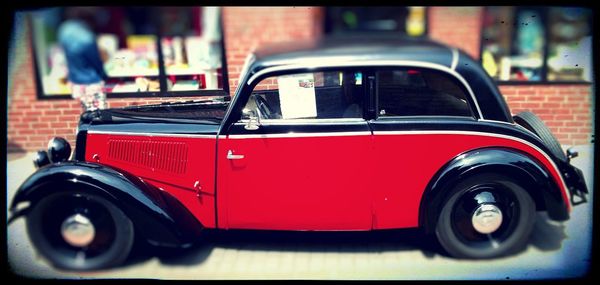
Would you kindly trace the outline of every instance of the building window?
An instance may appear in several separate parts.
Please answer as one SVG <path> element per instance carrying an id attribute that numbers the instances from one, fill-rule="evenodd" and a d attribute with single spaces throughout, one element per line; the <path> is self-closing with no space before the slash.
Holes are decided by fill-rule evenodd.
<path id="1" fill-rule="evenodd" d="M 591 50 L 591 10 L 582 8 L 552 7 L 543 8 L 513 7 L 486 7 L 485 12 L 482 33 L 482 49 L 481 58 L 484 69 L 495 79 L 499 81 L 548 82 L 590 82 L 592 69 Z"/>
<path id="2" fill-rule="evenodd" d="M 344 35 L 358 33 L 370 33 L 374 32 L 383 33 L 393 33 L 411 36 L 424 36 L 426 33 L 426 11 L 425 7 L 329 7 L 326 9 L 325 22 L 325 33 L 335 35 Z"/>
<path id="3" fill-rule="evenodd" d="M 58 30 L 65 21 L 72 19 L 85 23 L 94 33 L 102 67 L 108 77 L 105 81 L 105 91 L 109 97 L 149 97 L 225 95 L 229 92 L 224 64 L 223 46 L 219 8 L 209 7 L 65 7 L 39 10 L 31 13 L 32 41 L 40 98 L 64 97 L 70 94 L 66 56 L 58 38 Z"/>
<path id="4" fill-rule="evenodd" d="M 547 81 L 591 81 L 592 66 L 591 43 L 591 13 L 588 9 L 560 8 L 549 8 L 549 22 L 549 47 L 547 61 L 548 70 L 547 77 Z"/>

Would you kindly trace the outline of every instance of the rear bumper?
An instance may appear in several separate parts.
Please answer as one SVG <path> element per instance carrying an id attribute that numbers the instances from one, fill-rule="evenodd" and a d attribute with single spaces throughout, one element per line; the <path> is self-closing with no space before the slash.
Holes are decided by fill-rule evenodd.
<path id="1" fill-rule="evenodd" d="M 564 174 L 565 182 L 568 188 L 570 196 L 570 201 L 573 206 L 576 206 L 587 202 L 587 197 L 586 197 L 589 192 L 586 185 L 583 173 L 580 169 L 571 165 L 572 164 L 567 164 L 565 168 Z"/>
<path id="2" fill-rule="evenodd" d="M 551 219 L 557 221 L 565 221 L 569 219 L 570 213 L 574 206 L 580 205 L 587 202 L 587 194 L 589 193 L 583 173 L 580 169 L 574 166 L 570 163 L 570 159 L 576 156 L 571 156 L 567 153 L 569 160 L 561 162 L 558 162 L 562 178 L 566 187 L 566 192 L 559 195 L 545 195 L 545 203 L 548 214 Z M 569 199 L 569 201 L 565 201 L 565 199 Z"/>

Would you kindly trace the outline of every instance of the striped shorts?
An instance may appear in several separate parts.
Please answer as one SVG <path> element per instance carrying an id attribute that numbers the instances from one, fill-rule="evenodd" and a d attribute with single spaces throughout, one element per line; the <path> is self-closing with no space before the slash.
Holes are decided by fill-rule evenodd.
<path id="1" fill-rule="evenodd" d="M 80 99 L 81 104 L 84 111 L 100 109 L 106 109 L 106 95 L 104 91 L 104 82 L 98 82 L 100 83 L 86 84 L 72 84 L 72 97 L 76 99 Z"/>

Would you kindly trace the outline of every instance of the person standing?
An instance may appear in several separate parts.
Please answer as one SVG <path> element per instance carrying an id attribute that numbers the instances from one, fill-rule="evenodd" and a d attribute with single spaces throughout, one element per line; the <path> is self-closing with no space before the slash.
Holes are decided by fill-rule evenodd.
<path id="1" fill-rule="evenodd" d="M 95 35 L 91 28 L 84 22 L 80 20 L 67 20 L 61 24 L 58 30 L 58 40 L 64 51 L 66 56 L 68 71 L 68 79 L 71 84 L 72 97 L 80 100 L 82 107 L 84 111 L 100 109 L 106 108 L 106 95 L 104 91 L 104 82 L 107 78 L 96 41 Z"/>

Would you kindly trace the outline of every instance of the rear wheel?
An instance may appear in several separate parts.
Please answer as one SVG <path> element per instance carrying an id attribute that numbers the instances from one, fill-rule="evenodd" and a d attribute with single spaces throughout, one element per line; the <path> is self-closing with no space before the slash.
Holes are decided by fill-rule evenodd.
<path id="1" fill-rule="evenodd" d="M 27 217 L 27 228 L 30 239 L 40 254 L 56 267 L 71 270 L 90 270 L 110 267 L 120 264 L 127 258 L 133 244 L 134 230 L 132 222 L 120 209 L 104 198 L 98 195 L 70 192 L 54 193 L 43 198 L 36 203 Z"/>
<path id="2" fill-rule="evenodd" d="M 538 116 L 533 113 L 528 111 L 524 111 L 514 116 L 514 121 L 518 124 L 524 127 L 532 132 L 541 139 L 544 143 L 555 156 L 563 162 L 567 162 L 568 160 L 560 144 L 548 128 Z"/>
<path id="3" fill-rule="evenodd" d="M 523 247 L 527 242 L 533 227 L 535 212 L 535 205 L 531 197 L 522 187 L 505 177 L 492 174 L 485 174 L 472 177 L 457 185 L 452 191 L 450 197 L 444 205 L 438 218 L 436 229 L 436 235 L 441 245 L 450 255 L 461 258 L 493 258 L 513 253 Z"/>

